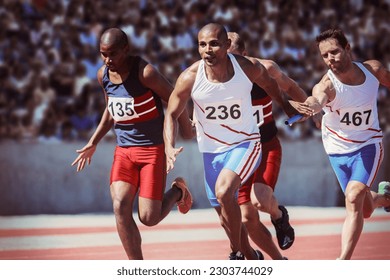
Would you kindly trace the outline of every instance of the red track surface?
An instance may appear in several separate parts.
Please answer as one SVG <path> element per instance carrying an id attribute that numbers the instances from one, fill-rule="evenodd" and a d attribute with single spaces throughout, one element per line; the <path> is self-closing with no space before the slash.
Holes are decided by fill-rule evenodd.
<path id="1" fill-rule="evenodd" d="M 76 237 L 95 236 L 99 234 L 108 234 L 116 237 L 116 228 L 112 226 L 80 226 L 46 227 L 28 227 L 0 228 L 0 259 L 7 260 L 125 260 L 126 256 L 118 240 L 115 244 L 105 244 L 104 239 L 94 245 L 79 245 L 71 244 L 72 240 L 67 241 L 67 237 Z M 210 221 L 196 221 L 184 224 L 167 222 L 152 228 L 140 226 L 141 236 L 149 232 L 157 234 L 165 232 L 169 235 L 173 232 L 182 238 L 177 241 L 152 240 L 143 244 L 144 258 L 152 260 L 168 260 L 172 259 L 183 260 L 200 260 L 204 259 L 213 260 L 226 259 L 229 253 L 229 244 L 225 238 L 211 238 L 206 232 L 210 230 L 217 232 L 222 231 L 214 216 L 210 216 Z M 340 248 L 340 231 L 321 234 L 317 232 L 310 234 L 311 229 L 320 226 L 340 228 L 344 219 L 339 215 L 335 217 L 324 217 L 320 219 L 296 219 L 292 218 L 291 223 L 296 229 L 296 239 L 294 245 L 283 253 L 291 260 L 334 260 L 338 255 Z M 363 233 L 354 254 L 353 259 L 368 260 L 390 260 L 390 214 L 373 216 L 369 221 L 372 229 Z M 58 245 L 55 240 L 52 248 L 42 248 L 38 245 L 30 244 L 37 241 L 45 243 L 45 238 L 55 238 L 60 236 L 65 244 Z M 183 235 L 196 230 L 204 231 L 206 235 L 197 240 L 183 241 Z M 20 239 L 21 246 L 8 248 L 7 243 Z M 273 229 L 268 221 L 264 223 L 273 233 Z M 376 230 L 376 223 L 383 225 Z"/>

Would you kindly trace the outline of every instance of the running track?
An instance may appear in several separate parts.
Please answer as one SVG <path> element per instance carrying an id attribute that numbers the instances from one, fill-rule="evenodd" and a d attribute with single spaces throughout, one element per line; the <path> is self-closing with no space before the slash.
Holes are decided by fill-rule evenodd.
<path id="1" fill-rule="evenodd" d="M 0 217 L 0 259 L 5 260 L 125 260 L 126 256 L 122 248 L 116 231 L 114 218 L 113 214 L 98 214 L 94 215 L 45 215 L 10 217 Z M 195 209 L 183 216 L 175 210 L 163 221 L 158 225 L 154 227 L 139 226 L 143 240 L 144 259 L 157 260 L 225 260 L 229 253 L 229 246 L 224 233 L 218 222 L 217 214 L 211 209 Z M 291 260 L 333 260 L 337 258 L 340 246 L 340 233 L 345 214 L 344 208 L 288 207 L 291 223 L 295 229 L 296 237 L 295 244 L 283 254 Z M 386 213 L 383 209 L 377 209 L 371 218 L 366 220 L 362 236 L 355 251 L 353 259 L 360 260 L 390 260 L 390 213 Z M 274 230 L 267 215 L 261 213 L 263 221 L 274 235 Z"/>

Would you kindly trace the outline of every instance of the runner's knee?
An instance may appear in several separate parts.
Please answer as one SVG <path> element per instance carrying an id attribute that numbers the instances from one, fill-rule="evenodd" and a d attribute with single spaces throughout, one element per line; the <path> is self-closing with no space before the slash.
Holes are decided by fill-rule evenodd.
<path id="1" fill-rule="evenodd" d="M 246 226 L 253 224 L 256 222 L 257 217 L 249 212 L 245 212 L 244 214 L 242 211 L 242 223 Z"/>
<path id="2" fill-rule="evenodd" d="M 216 188 L 216 193 L 215 193 L 217 200 L 221 206 L 228 203 L 233 200 L 234 196 L 234 193 L 230 190 L 227 188 L 223 186 L 219 186 L 221 187 Z"/>
<path id="3" fill-rule="evenodd" d="M 145 225 L 151 227 L 149 226 L 154 226 L 158 224 L 160 222 L 160 218 L 155 215 L 152 214 L 152 213 L 142 212 L 144 213 L 139 213 L 139 219 L 141 223 Z"/>
<path id="4" fill-rule="evenodd" d="M 355 204 L 361 202 L 363 202 L 364 196 L 365 198 L 366 191 L 365 189 L 361 189 L 356 188 L 349 190 L 345 195 L 346 201 L 351 204 Z"/>
<path id="5" fill-rule="evenodd" d="M 142 200 L 142 201 L 139 202 L 138 212 L 138 216 L 141 223 L 147 226 L 154 226 L 158 224 L 161 220 L 161 207 L 153 203 L 151 204 L 146 202 Z"/>
<path id="6" fill-rule="evenodd" d="M 261 201 L 255 200 L 257 201 L 253 201 L 252 204 L 254 207 L 260 211 L 264 212 L 268 212 L 268 210 L 270 207 L 270 202 L 268 201 Z"/>
<path id="7" fill-rule="evenodd" d="M 127 201 L 119 199 L 113 199 L 113 211 L 115 216 L 117 220 L 126 219 L 127 219 L 131 218 L 132 214 L 132 204 Z"/>
<path id="8" fill-rule="evenodd" d="M 372 210 L 371 212 L 371 209 L 368 210 L 364 208 L 363 211 L 363 216 L 365 219 L 370 218 L 373 212 Z"/>
<path id="9" fill-rule="evenodd" d="M 272 208 L 272 204 L 274 200 L 273 197 L 273 190 L 268 186 L 261 183 L 255 184 L 252 189 L 251 196 L 251 201 L 253 206 L 260 211 L 269 213 Z"/>

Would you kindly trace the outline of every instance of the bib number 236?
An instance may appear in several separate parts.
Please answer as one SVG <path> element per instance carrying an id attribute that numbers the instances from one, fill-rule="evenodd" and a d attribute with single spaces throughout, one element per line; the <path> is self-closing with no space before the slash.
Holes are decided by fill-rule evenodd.
<path id="1" fill-rule="evenodd" d="M 220 103 L 216 104 L 212 103 L 207 104 L 205 107 L 206 118 L 208 122 L 222 123 L 235 123 L 240 122 L 242 113 L 241 112 L 241 108 L 240 103 L 234 102 L 226 102 L 222 104 Z"/>

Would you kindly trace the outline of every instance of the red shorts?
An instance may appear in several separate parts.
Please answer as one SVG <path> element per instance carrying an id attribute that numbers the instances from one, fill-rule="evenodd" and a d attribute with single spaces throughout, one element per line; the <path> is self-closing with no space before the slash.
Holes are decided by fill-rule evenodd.
<path id="1" fill-rule="evenodd" d="M 145 198 L 162 201 L 163 195 L 165 190 L 166 178 L 166 165 L 164 145 L 159 145 L 153 146 L 121 147 L 117 146 L 114 153 L 114 159 L 111 171 L 110 183 L 117 181 L 123 181 L 135 186 L 139 189 L 139 196 Z"/>
<path id="2" fill-rule="evenodd" d="M 273 139 L 265 143 L 262 143 L 262 157 L 260 165 L 253 175 L 240 187 L 238 195 L 238 202 L 240 205 L 251 201 L 250 196 L 252 185 L 255 182 L 262 183 L 269 186 L 274 190 L 277 182 L 281 164 L 282 156 L 282 148 L 280 143 L 277 137 L 274 137 Z"/>

